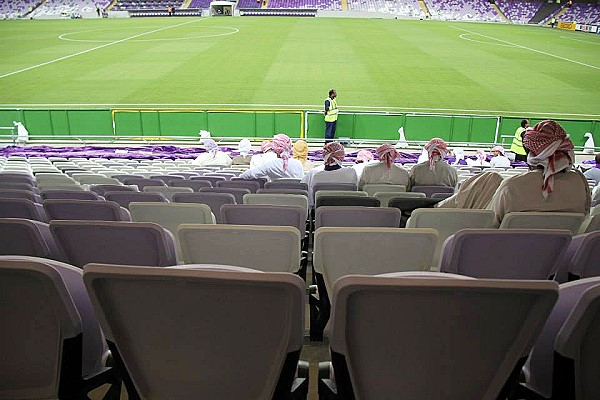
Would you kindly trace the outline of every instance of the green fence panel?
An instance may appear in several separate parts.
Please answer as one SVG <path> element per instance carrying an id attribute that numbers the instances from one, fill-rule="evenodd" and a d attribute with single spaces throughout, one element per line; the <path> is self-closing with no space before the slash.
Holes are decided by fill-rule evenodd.
<path id="1" fill-rule="evenodd" d="M 107 110 L 69 110 L 68 112 L 69 132 L 74 136 L 106 136 L 108 141 L 113 135 L 113 129 L 112 125 L 111 112 Z"/>
<path id="2" fill-rule="evenodd" d="M 161 136 L 160 121 L 160 113 L 155 111 L 149 112 L 144 112 L 143 110 L 140 114 L 140 119 L 142 131 L 144 136 L 158 137 Z"/>
<path id="3" fill-rule="evenodd" d="M 449 141 L 453 121 L 452 117 L 421 115 L 406 115 L 405 130 L 405 135 L 407 140 L 427 141 L 434 137 L 438 137 Z"/>
<path id="4" fill-rule="evenodd" d="M 28 110 L 24 112 L 24 120 L 22 121 L 24 125 L 27 129 L 31 138 L 37 135 L 48 136 L 53 135 L 53 125 L 52 120 L 51 111 L 47 110 Z"/>
<path id="5" fill-rule="evenodd" d="M 587 138 L 584 137 L 584 134 L 588 132 L 593 132 L 593 121 L 587 121 L 565 120 L 556 120 L 565 130 L 569 135 L 575 146 L 583 146 Z M 595 137 L 594 139 L 597 146 L 600 145 L 600 137 Z"/>
<path id="6" fill-rule="evenodd" d="M 0 110 L 0 127 L 13 127 L 13 121 L 18 121 L 23 122 L 22 120 L 21 111 L 12 109 L 14 110 Z M 0 137 L 10 137 L 12 131 L 8 130 L 0 130 Z"/>
<path id="7" fill-rule="evenodd" d="M 324 138 L 324 134 L 325 126 L 324 118 L 322 113 L 318 113 L 309 112 L 307 115 L 307 126 L 305 127 L 306 131 L 306 138 L 313 138 L 317 139 L 320 138 Z"/>
<path id="8" fill-rule="evenodd" d="M 293 113 L 288 113 L 276 112 L 274 115 L 274 130 L 273 134 L 280 133 L 284 133 L 291 137 L 301 137 L 302 131 L 303 116 L 301 112 Z"/>
<path id="9" fill-rule="evenodd" d="M 207 119 L 206 112 L 202 111 L 198 112 L 172 112 L 162 111 L 159 116 L 160 122 L 160 131 L 162 136 L 184 136 L 197 137 L 200 130 L 209 130 L 207 126 Z M 213 136 L 221 136 L 214 133 L 213 133 Z"/>
<path id="10" fill-rule="evenodd" d="M 207 130 L 211 132 L 212 136 L 219 137 L 225 137 L 254 136 L 254 132 L 247 132 L 250 128 L 255 126 L 255 114 L 252 112 L 208 112 L 208 126 Z"/>
<path id="11" fill-rule="evenodd" d="M 50 114 L 52 126 L 52 134 L 58 139 L 70 136 L 71 134 L 69 127 L 69 118 L 67 110 L 51 110 Z M 77 132 L 73 132 L 73 136 L 77 136 Z"/>
<path id="12" fill-rule="evenodd" d="M 268 138 L 272 137 L 275 131 L 275 114 L 268 112 L 257 112 L 255 115 L 255 122 L 253 130 L 249 129 L 241 134 L 240 136 L 252 136 L 257 137 Z"/>
<path id="13" fill-rule="evenodd" d="M 494 143 L 494 142 L 498 120 L 497 117 L 472 117 L 471 122 L 471 133 L 469 138 L 469 142 L 482 143 Z M 498 141 L 500 138 L 498 135 Z"/>
<path id="14" fill-rule="evenodd" d="M 404 116 L 399 114 L 395 115 L 367 114 L 356 114 L 355 120 L 354 133 L 353 137 L 374 140 L 398 140 L 399 136 L 398 129 L 404 124 Z"/>
<path id="15" fill-rule="evenodd" d="M 115 133 L 116 136 L 129 137 L 134 137 L 143 136 L 143 131 L 140 113 L 139 111 L 135 111 L 131 112 L 127 111 L 117 111 L 114 113 Z"/>
<path id="16" fill-rule="evenodd" d="M 455 116 L 453 117 L 452 130 L 450 136 L 450 141 L 463 142 L 470 142 L 471 131 L 472 117 Z"/>

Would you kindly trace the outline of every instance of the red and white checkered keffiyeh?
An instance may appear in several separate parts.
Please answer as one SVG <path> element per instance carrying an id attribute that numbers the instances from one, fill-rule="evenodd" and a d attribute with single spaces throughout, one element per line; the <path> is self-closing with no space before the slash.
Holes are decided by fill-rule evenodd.
<path id="1" fill-rule="evenodd" d="M 324 145 L 322 155 L 323 153 L 324 165 L 326 166 L 337 165 L 341 166 L 343 159 L 345 155 L 345 151 L 343 145 L 338 142 L 329 142 Z"/>
<path id="2" fill-rule="evenodd" d="M 573 164 L 575 158 L 574 153 L 574 146 L 565 131 L 556 121 L 550 120 L 545 120 L 535 125 L 532 130 L 527 131 L 524 137 L 523 142 L 524 147 L 530 150 L 526 161 L 531 166 L 541 166 L 544 171 L 544 180 L 542 188 L 542 194 L 545 199 L 553 191 L 555 174 L 569 167 Z"/>
<path id="3" fill-rule="evenodd" d="M 288 161 L 292 154 L 292 142 L 290 138 L 286 135 L 281 133 L 275 135 L 272 140 L 272 148 L 275 153 L 283 160 L 283 168 L 286 172 L 288 165 Z"/>
<path id="4" fill-rule="evenodd" d="M 266 140 L 262 142 L 260 146 L 261 150 L 262 153 L 266 153 L 268 151 L 272 150 L 272 145 L 271 141 L 267 140 Z"/>
<path id="5" fill-rule="evenodd" d="M 385 163 L 387 168 L 390 169 L 394 163 L 395 159 L 398 157 L 398 153 L 396 149 L 391 144 L 385 144 L 380 146 L 376 149 L 376 153 L 380 161 Z"/>
<path id="6" fill-rule="evenodd" d="M 368 150 L 363 150 L 365 149 L 358 151 L 356 159 L 357 162 L 367 162 L 373 160 L 374 158 L 373 154 Z"/>
<path id="7" fill-rule="evenodd" d="M 446 142 L 440 138 L 433 138 L 426 144 L 424 148 L 428 152 L 429 164 L 429 169 L 434 171 L 436 162 L 441 160 L 449 155 Z"/>

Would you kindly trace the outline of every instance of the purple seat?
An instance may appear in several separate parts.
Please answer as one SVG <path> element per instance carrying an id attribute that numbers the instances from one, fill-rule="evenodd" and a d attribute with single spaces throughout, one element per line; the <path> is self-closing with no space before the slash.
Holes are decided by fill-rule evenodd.
<path id="1" fill-rule="evenodd" d="M 201 191 L 197 193 L 178 193 L 173 196 L 173 202 L 186 203 L 196 203 L 208 205 L 215 217 L 217 223 L 222 223 L 223 221 L 221 215 L 221 206 L 225 204 L 237 204 L 234 194 L 229 193 L 225 193 Z"/>
<path id="2" fill-rule="evenodd" d="M 0 173 L 0 182 L 5 183 L 23 183 L 27 184 L 31 186 L 35 186 L 35 178 L 30 175 L 14 173 Z"/>
<path id="3" fill-rule="evenodd" d="M 323 206 L 350 207 L 380 207 L 380 202 L 377 198 L 373 197 L 363 196 L 331 196 L 321 196 L 316 199 L 315 210 Z"/>
<path id="4" fill-rule="evenodd" d="M 132 192 L 136 191 L 136 189 L 132 187 L 123 185 L 101 184 L 97 185 L 94 185 L 90 186 L 90 191 L 94 192 L 101 196 L 104 196 L 106 192 L 124 191 L 128 192 Z"/>
<path id="5" fill-rule="evenodd" d="M 565 258 L 567 264 L 570 277 L 587 278 L 600 276 L 600 231 L 574 236 L 567 250 Z"/>
<path id="6" fill-rule="evenodd" d="M 257 178 L 241 178 L 238 176 L 239 177 L 234 177 L 230 179 L 233 181 L 241 180 L 246 181 L 254 181 L 259 183 L 260 187 L 260 189 L 263 189 L 265 186 L 267 182 L 267 180 L 268 179 L 259 177 Z"/>
<path id="7" fill-rule="evenodd" d="M 449 186 L 427 185 L 416 185 L 411 188 L 411 192 L 415 192 L 424 193 L 430 199 L 434 194 L 441 193 L 447 193 L 454 194 L 454 188 Z"/>
<path id="8" fill-rule="evenodd" d="M 0 189 L 0 198 L 8 198 L 27 199 L 36 203 L 40 203 L 40 205 L 42 201 L 41 196 L 29 190 L 11 189 Z"/>
<path id="9" fill-rule="evenodd" d="M 53 260 L 22 256 L 0 256 L 0 318 L 3 324 L 0 345 L 0 350 L 10 363 L 4 363 L 0 370 L 0 398 L 10 399 L 41 398 L 86 398 L 87 392 L 112 380 L 113 370 L 103 368 L 103 360 L 107 353 L 106 345 L 83 281 L 81 269 Z"/>
<path id="10" fill-rule="evenodd" d="M 398 228 L 400 223 L 401 213 L 399 209 L 386 207 L 384 208 L 345 206 L 323 206 L 316 209 L 315 216 L 315 229 L 325 226 L 332 227 L 383 227 Z"/>
<path id="11" fill-rule="evenodd" d="M 295 377 L 303 341 L 304 323 L 304 282 L 296 276 L 289 274 L 261 272 L 244 268 L 215 265 L 187 265 L 183 267 L 158 269 L 93 264 L 85 268 L 84 281 L 109 343 L 126 365 L 135 387 L 140 389 L 139 398 L 149 398 L 179 400 L 190 399 L 298 399 L 307 397 L 308 379 Z M 246 360 L 248 368 L 239 368 L 241 360 Z"/>
<path id="12" fill-rule="evenodd" d="M 59 261 L 65 261 L 65 257 L 62 253 L 55 241 L 50 231 L 48 224 L 41 222 L 27 219 L 15 218 L 0 218 L 0 255 L 16 255 L 29 256 L 52 259 Z"/>
<path id="13" fill-rule="evenodd" d="M 267 182 L 265 185 L 265 189 L 299 189 L 308 191 L 308 184 L 300 182 L 288 181 L 273 181 L 271 182 Z"/>
<path id="14" fill-rule="evenodd" d="M 600 320 L 598 310 L 600 306 L 600 277 L 594 277 L 567 283 L 560 286 L 559 298 L 539 336 L 524 368 L 527 379 L 525 387 L 543 398 L 562 399 L 595 399 L 600 397 L 600 386 L 597 378 L 600 373 L 599 365 L 600 349 L 598 338 L 600 334 Z"/>
<path id="15" fill-rule="evenodd" d="M 564 256 L 571 240 L 571 232 L 564 230 L 529 230 L 463 229 L 448 238 L 444 244 L 440 264 L 440 271 L 479 278 L 494 279 L 548 279 L 555 274 L 559 280 L 564 280 L 558 277 L 564 275 Z"/>
<path id="16" fill-rule="evenodd" d="M 507 398 L 510 381 L 521 360 L 526 357 L 558 297 L 558 285 L 551 281 L 510 281 L 436 278 L 420 273 L 424 277 L 378 276 L 346 276 L 338 279 L 333 288 L 332 316 L 330 341 L 331 357 L 335 382 L 325 376 L 319 383 L 320 399 L 497 399 Z M 330 365 L 322 365 L 324 371 L 329 370 Z"/>
<path id="17" fill-rule="evenodd" d="M 144 187 L 149 186 L 167 186 L 166 183 L 159 179 L 136 178 L 126 178 L 122 180 L 122 182 L 127 185 L 134 185 L 138 186 L 138 190 L 143 191 Z"/>
<path id="18" fill-rule="evenodd" d="M 237 204 L 243 204 L 243 195 L 251 193 L 247 188 L 242 188 L 218 187 L 212 188 L 199 188 L 199 192 L 225 193 L 227 193 L 234 195 Z"/>
<path id="19" fill-rule="evenodd" d="M 202 176 L 195 177 L 191 177 L 190 179 L 191 181 L 198 180 L 207 181 L 211 183 L 213 187 L 216 187 L 217 182 L 226 180 L 226 178 L 221 176 L 206 176 L 202 175 Z"/>
<path id="20" fill-rule="evenodd" d="M 48 222 L 48 218 L 42 205 L 27 199 L 7 198 L 0 198 L 0 218 L 22 218 L 44 222 Z"/>
<path id="21" fill-rule="evenodd" d="M 79 200 L 101 200 L 101 197 L 97 193 L 90 191 L 78 191 L 55 189 L 50 190 L 45 190 L 41 191 L 41 196 L 43 200 L 56 199 Z"/>
<path id="22" fill-rule="evenodd" d="M 50 229 L 57 242 L 64 253 L 69 263 L 81 268 L 87 263 L 104 263 L 124 265 L 134 265 L 158 267 L 163 267 L 177 264 L 175 249 L 175 242 L 172 234 L 157 224 L 151 223 L 100 221 L 62 221 L 56 220 L 50 222 Z"/>
<path id="23" fill-rule="evenodd" d="M 104 196 L 106 200 L 115 202 L 122 207 L 127 208 L 129 207 L 129 203 L 134 202 L 167 202 L 166 197 L 161 193 L 154 193 L 131 191 L 120 191 L 114 192 L 106 192 Z"/>
<path id="24" fill-rule="evenodd" d="M 185 180 L 185 177 L 181 175 L 154 175 L 150 176 L 150 179 L 156 179 L 160 180 L 167 185 L 169 185 L 169 182 L 175 180 Z"/>
<path id="25" fill-rule="evenodd" d="M 48 200 L 44 201 L 43 206 L 48 216 L 49 220 L 86 220 L 109 221 L 131 221 L 131 217 L 127 209 L 120 206 L 116 202 L 100 200 L 78 200 L 56 199 L 54 200 Z"/>
<path id="26" fill-rule="evenodd" d="M 252 193 L 256 193 L 260 189 L 260 185 L 258 182 L 249 180 L 235 180 L 233 181 L 223 181 L 217 182 L 216 186 L 219 188 L 239 188 L 248 189 Z M 238 203 L 242 203 L 239 200 Z"/>
<path id="27" fill-rule="evenodd" d="M 169 186 L 174 187 L 188 187 L 192 189 L 197 192 L 200 189 L 206 187 L 212 188 L 212 186 L 213 186 L 211 182 L 206 180 L 176 180 L 172 181 L 169 181 Z"/>
<path id="28" fill-rule="evenodd" d="M 0 190 L 5 189 L 10 189 L 25 190 L 40 194 L 39 193 L 39 190 L 33 185 L 29 183 L 17 182 L 0 182 Z"/>

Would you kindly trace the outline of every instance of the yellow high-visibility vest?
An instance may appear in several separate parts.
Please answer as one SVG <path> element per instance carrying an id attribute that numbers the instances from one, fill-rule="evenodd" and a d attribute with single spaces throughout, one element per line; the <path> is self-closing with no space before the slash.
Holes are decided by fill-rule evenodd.
<path id="1" fill-rule="evenodd" d="M 516 132 L 511 145 L 510 150 L 516 154 L 523 155 L 527 154 L 526 153 L 525 148 L 524 150 L 521 134 L 525 129 L 526 128 L 519 127 Z"/>
<path id="2" fill-rule="evenodd" d="M 325 116 L 325 122 L 333 122 L 337 121 L 338 117 L 338 110 L 337 103 L 335 99 L 328 98 L 325 100 L 329 100 L 330 104 L 329 109 L 326 113 Z"/>

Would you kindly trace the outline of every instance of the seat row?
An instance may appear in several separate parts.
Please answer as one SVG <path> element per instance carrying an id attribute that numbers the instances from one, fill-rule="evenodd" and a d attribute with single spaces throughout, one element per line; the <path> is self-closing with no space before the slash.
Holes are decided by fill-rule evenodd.
<path id="1" fill-rule="evenodd" d="M 265 272 L 228 265 L 193 265 L 159 268 L 88 264 L 83 270 L 57 261 L 25 256 L 0 256 L 0 315 L 7 340 L 0 341 L 0 351 L 12 361 L 0 364 L 0 398 L 86 398 L 89 390 L 109 382 L 110 386 L 105 398 L 118 400 L 123 383 L 130 398 L 209 399 L 306 399 L 308 383 L 306 363 L 299 361 L 304 329 L 304 282 L 293 274 Z M 374 276 L 350 275 L 340 278 L 332 287 L 331 362 L 320 365 L 319 399 L 453 398 L 470 399 L 533 398 L 540 396 L 568 399 L 583 391 L 594 399 L 599 394 L 596 334 L 600 328 L 600 278 L 588 278 L 559 286 L 551 281 L 474 279 L 469 277 L 429 272 L 409 272 Z M 526 382 L 516 382 L 524 362 L 527 366 Z"/>

